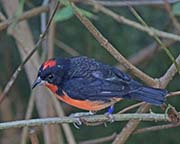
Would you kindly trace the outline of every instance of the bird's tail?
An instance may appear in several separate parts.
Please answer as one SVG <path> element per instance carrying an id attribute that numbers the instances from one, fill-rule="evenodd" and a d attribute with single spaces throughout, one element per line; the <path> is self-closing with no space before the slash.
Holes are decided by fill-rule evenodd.
<path id="1" fill-rule="evenodd" d="M 126 97 L 127 95 L 127 98 L 133 99 L 141 101 L 145 101 L 146 102 L 154 105 L 158 105 L 158 106 L 164 103 L 165 101 L 165 96 L 166 96 L 168 92 L 166 90 L 162 89 L 147 87 L 142 87 L 137 91 L 132 92 L 125 96 Z"/>

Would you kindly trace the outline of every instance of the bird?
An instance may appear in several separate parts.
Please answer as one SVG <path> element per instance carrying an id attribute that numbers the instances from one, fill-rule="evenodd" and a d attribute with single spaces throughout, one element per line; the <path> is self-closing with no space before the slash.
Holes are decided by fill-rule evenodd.
<path id="1" fill-rule="evenodd" d="M 139 82 L 135 80 L 128 74 L 113 66 L 103 63 L 92 58 L 89 58 L 85 56 L 79 56 L 77 57 L 63 58 L 59 57 L 50 59 L 44 62 L 40 67 L 38 71 L 36 79 L 32 85 L 32 88 L 35 88 L 36 86 L 43 85 L 50 89 L 58 99 L 68 104 L 83 110 L 96 112 L 108 107 L 108 113 L 112 115 L 114 108 L 114 104 L 124 99 L 129 99 L 146 102 L 153 105 L 157 106 L 161 106 L 166 101 L 165 97 L 168 92 L 164 89 L 156 88 L 145 86 Z"/>

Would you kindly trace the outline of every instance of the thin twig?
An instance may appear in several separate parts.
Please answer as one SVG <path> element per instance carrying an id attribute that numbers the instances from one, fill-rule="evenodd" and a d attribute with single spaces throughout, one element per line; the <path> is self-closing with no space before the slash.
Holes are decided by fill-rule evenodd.
<path id="1" fill-rule="evenodd" d="M 51 124 L 55 124 L 70 123 L 74 123 L 80 120 L 78 118 L 68 117 L 55 117 L 53 118 L 45 118 L 39 119 L 23 120 L 8 122 L 6 122 L 0 123 L 0 129 L 18 128 L 29 126 L 39 126 Z M 135 120 L 148 121 L 153 121 L 157 122 L 159 121 L 163 121 L 167 122 L 171 120 L 164 114 L 140 114 L 134 113 L 136 114 L 114 114 L 113 117 L 115 121 L 127 121 L 131 119 Z M 103 122 L 109 121 L 109 118 L 107 116 L 103 115 L 93 115 L 95 116 L 91 116 L 81 117 L 81 120 L 88 122 L 94 123 L 97 122 Z"/>
<path id="2" fill-rule="evenodd" d="M 169 0 L 164 0 L 164 3 L 166 11 L 167 11 L 170 18 L 171 19 L 174 26 L 178 33 L 180 33 L 180 25 L 178 21 L 174 15 L 171 9 L 171 7 L 168 1 Z"/>
<path id="3" fill-rule="evenodd" d="M 133 133 L 136 128 L 140 122 L 140 120 L 135 120 L 131 119 L 121 131 L 117 136 L 113 142 L 112 144 L 124 144 L 132 133 Z M 140 107 L 139 108 L 136 113 L 142 113 L 148 111 L 148 110 L 150 107 L 150 105 L 148 104 L 144 104 Z"/>
<path id="4" fill-rule="evenodd" d="M 39 144 L 39 142 L 36 131 L 35 129 L 31 129 L 29 132 L 29 136 L 31 141 L 31 144 Z"/>
<path id="5" fill-rule="evenodd" d="M 53 57 L 54 55 L 54 43 L 55 35 L 56 23 L 53 21 L 49 29 L 49 34 L 48 32 L 47 38 L 48 44 L 47 42 L 48 47 L 48 51 L 47 55 L 48 59 Z M 50 9 L 50 15 L 53 13 L 54 7 L 56 3 L 56 0 L 51 0 Z"/>
<path id="6" fill-rule="evenodd" d="M 160 39 L 157 35 L 153 35 L 153 37 L 156 41 L 163 49 L 166 53 L 166 54 L 175 65 L 178 72 L 180 75 L 180 68 L 177 63 L 174 57 L 167 47 L 165 45 Z M 147 27 L 149 27 L 145 21 L 143 19 L 133 7 L 130 7 L 130 10 L 133 14 L 141 23 L 143 25 Z"/>
<path id="7" fill-rule="evenodd" d="M 134 54 L 128 58 L 128 61 L 134 65 L 139 65 L 141 63 L 146 62 L 152 59 L 157 53 L 158 52 L 159 52 L 163 49 L 155 42 L 151 44 L 139 51 L 135 54 Z M 171 47 L 168 47 L 176 42 L 173 40 L 162 40 L 162 41 L 164 44 L 165 45 L 169 48 Z M 119 64 L 115 65 L 120 68 L 122 70 L 124 70 L 124 68 Z"/>
<path id="8" fill-rule="evenodd" d="M 164 1 L 162 0 L 133 0 L 117 1 L 109 1 L 105 0 L 107 1 L 99 0 L 94 1 L 95 4 L 99 4 L 110 7 L 113 6 L 111 7 L 116 7 L 131 6 L 137 6 L 152 5 L 163 5 L 164 3 Z M 180 0 L 167 0 L 169 4 L 170 2 L 171 4 L 179 2 Z M 88 1 L 90 0 L 86 1 L 82 0 L 82 2 L 84 1 L 84 3 L 93 4 L 90 2 Z"/>
<path id="9" fill-rule="evenodd" d="M 60 48 L 69 54 L 73 56 L 78 56 L 81 54 L 78 52 L 74 49 L 69 46 L 63 42 L 57 39 L 55 39 L 55 44 Z"/>
<path id="10" fill-rule="evenodd" d="M 35 96 L 34 93 L 32 93 L 28 102 L 27 110 L 26 113 L 25 118 L 26 120 L 31 118 L 32 113 L 34 105 Z M 28 127 L 24 127 L 22 131 L 21 142 L 21 144 L 26 144 L 26 142 L 28 131 Z"/>
<path id="11" fill-rule="evenodd" d="M 120 114 L 121 114 L 135 108 L 140 106 L 146 103 L 144 102 L 140 102 L 135 104 L 134 104 L 125 108 L 118 112 Z"/>
<path id="12" fill-rule="evenodd" d="M 164 87 L 170 82 L 177 72 L 177 71 L 176 67 L 173 63 L 166 72 L 159 80 L 160 86 L 163 87 Z M 176 63 L 180 66 L 180 54 L 176 59 Z"/>
<path id="13" fill-rule="evenodd" d="M 146 132 L 158 131 L 159 130 L 173 128 L 180 126 L 180 123 L 174 124 L 176 123 L 171 123 L 173 124 L 168 124 L 155 126 L 144 128 L 138 129 L 132 134 L 138 134 Z"/>
<path id="14" fill-rule="evenodd" d="M 172 92 L 168 93 L 167 97 L 177 96 L 180 95 L 180 91 L 175 91 L 177 92 Z"/>
<path id="15" fill-rule="evenodd" d="M 144 102 L 141 102 L 134 104 L 127 107 L 118 112 L 120 114 L 121 114 L 133 109 L 142 105 L 146 103 Z M 177 92 L 171 92 L 166 95 L 166 97 L 169 97 L 176 96 L 180 95 L 180 91 L 175 91 Z"/>
<path id="16" fill-rule="evenodd" d="M 53 22 L 51 22 L 51 26 L 49 28 L 48 32 L 44 38 L 44 39 L 41 44 L 43 50 L 42 53 L 41 57 L 41 61 L 45 61 L 47 57 L 48 51 L 48 40 L 47 38 L 51 30 L 50 29 L 52 25 Z M 48 13 L 43 12 L 42 14 L 41 12 L 40 19 L 40 28 L 42 34 L 44 31 L 45 31 L 47 23 L 49 18 L 47 14 Z M 42 5 L 43 6 L 48 4 L 49 0 L 43 0 Z M 51 10 L 49 10 L 49 16 L 51 16 L 51 14 L 52 10 L 51 8 L 48 9 L 51 9 Z M 50 5 L 49 7 L 51 7 Z"/>
<path id="17" fill-rule="evenodd" d="M 113 133 L 112 135 L 104 137 L 91 140 L 88 140 L 84 141 L 78 143 L 80 144 L 101 144 L 106 142 L 106 143 L 111 141 L 116 137 L 116 133 Z"/>
<path id="18" fill-rule="evenodd" d="M 14 83 L 19 73 L 27 62 L 36 51 L 39 47 L 38 47 L 39 45 L 43 40 L 48 31 L 50 25 L 57 10 L 59 3 L 59 1 L 58 1 L 54 10 L 54 11 L 51 16 L 46 27 L 46 31 L 45 29 L 44 33 L 41 34 L 39 39 L 32 50 L 30 52 L 25 59 L 18 67 L 15 71 L 10 79 L 6 85 L 1 95 L 0 100 L 0 104 L 1 104 L 3 100 Z"/>
<path id="19" fill-rule="evenodd" d="M 40 13 L 47 12 L 49 9 L 49 5 L 45 5 L 47 6 L 42 6 L 34 8 L 26 12 L 25 12 L 15 20 L 18 22 L 31 18 L 40 14 Z M 13 19 L 9 19 L 7 20 L 6 20 L 0 23 L 0 31 L 6 28 L 13 23 Z"/>
<path id="20" fill-rule="evenodd" d="M 141 31 L 143 31 L 150 35 L 151 36 L 156 35 L 160 37 L 174 40 L 179 41 L 180 41 L 180 36 L 179 36 L 175 34 L 170 33 L 162 31 L 159 30 L 152 27 L 147 27 L 140 24 L 134 21 L 128 19 L 115 13 L 109 9 L 104 7 L 103 6 L 98 4 L 94 4 L 95 8 L 107 15 L 111 17 L 118 22 L 121 23 L 128 25 Z M 90 0 L 93 2 L 94 2 L 94 0 Z"/>

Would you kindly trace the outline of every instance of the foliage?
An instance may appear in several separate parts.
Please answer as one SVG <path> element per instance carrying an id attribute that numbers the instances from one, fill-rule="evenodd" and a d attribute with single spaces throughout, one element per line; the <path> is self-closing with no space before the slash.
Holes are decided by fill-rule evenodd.
<path id="1" fill-rule="evenodd" d="M 180 2 L 173 5 L 173 10 L 172 11 L 175 15 L 180 16 Z"/>

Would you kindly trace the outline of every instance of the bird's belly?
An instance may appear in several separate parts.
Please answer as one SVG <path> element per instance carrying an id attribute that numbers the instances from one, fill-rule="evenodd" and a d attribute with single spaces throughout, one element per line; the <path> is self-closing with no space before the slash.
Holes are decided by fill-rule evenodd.
<path id="1" fill-rule="evenodd" d="M 57 98 L 68 104 L 81 109 L 91 111 L 98 111 L 103 109 L 112 105 L 118 101 L 122 100 L 120 99 L 122 98 L 112 98 L 110 102 L 98 101 L 83 100 L 79 100 L 73 99 L 66 94 L 67 93 L 63 91 L 63 95 L 60 96 L 56 94 L 57 88 L 58 90 L 57 86 L 55 86 L 51 84 L 46 83 L 45 85 L 54 93 Z"/>
<path id="2" fill-rule="evenodd" d="M 63 91 L 64 95 L 60 96 L 56 94 L 56 97 L 64 102 L 68 104 L 84 110 L 93 111 L 98 111 L 105 108 L 110 106 L 114 104 L 116 102 L 120 100 L 121 100 L 121 98 L 117 98 L 112 100 L 113 101 L 108 102 L 98 101 L 82 100 L 78 100 L 70 98 L 65 92 L 64 93 Z"/>

